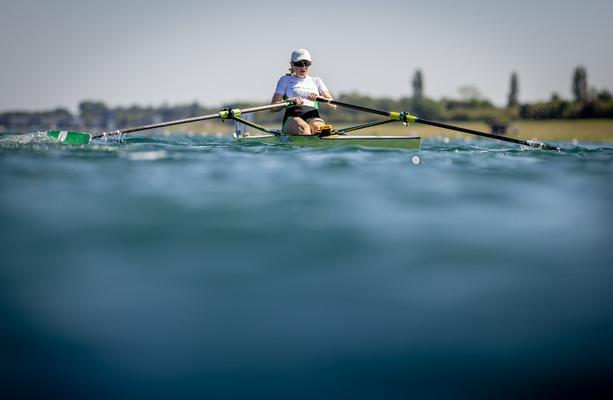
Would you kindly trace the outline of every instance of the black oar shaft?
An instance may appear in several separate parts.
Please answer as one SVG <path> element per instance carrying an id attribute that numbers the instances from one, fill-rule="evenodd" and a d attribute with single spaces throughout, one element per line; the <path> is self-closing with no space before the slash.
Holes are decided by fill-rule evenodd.
<path id="1" fill-rule="evenodd" d="M 558 150 L 557 147 L 550 146 L 546 144 L 538 142 L 530 142 L 525 140 L 519 139 L 498 135 L 488 133 L 466 128 L 450 125 L 434 121 L 431 121 L 419 118 L 416 118 L 416 122 L 424 124 L 461 132 L 494 139 L 522 145 L 526 146 L 537 147 L 542 148 L 548 150 Z"/>
<path id="2" fill-rule="evenodd" d="M 433 121 L 426 120 L 413 116 L 416 122 L 442 128 L 480 136 L 512 143 L 521 145 L 534 147 L 549 150 L 559 150 L 559 148 L 535 141 L 529 141 L 502 136 L 460 127 Z M 347 108 L 390 117 L 393 113 L 385 111 L 367 107 L 351 104 L 329 99 L 318 97 L 317 100 L 321 102 L 325 102 Z"/>
<path id="3" fill-rule="evenodd" d="M 102 137 L 106 135 L 119 135 L 134 132 L 159 128 L 163 127 L 213 119 L 222 118 L 224 111 L 218 112 L 218 113 L 200 116 L 164 122 L 122 129 L 110 132 L 97 133 L 91 136 L 94 138 Z M 240 112 L 240 114 L 244 114 L 267 110 L 278 108 L 282 108 L 294 103 L 293 101 L 286 101 L 278 103 L 242 109 L 228 110 L 235 112 Z"/>

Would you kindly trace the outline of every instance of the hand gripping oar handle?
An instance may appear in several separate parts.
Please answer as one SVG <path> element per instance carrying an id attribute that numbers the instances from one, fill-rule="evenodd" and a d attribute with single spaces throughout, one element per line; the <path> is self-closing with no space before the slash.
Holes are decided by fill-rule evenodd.
<path id="1" fill-rule="evenodd" d="M 438 127 L 489 138 L 541 149 L 560 151 L 558 147 L 552 146 L 541 142 L 530 140 L 524 140 L 497 135 L 465 128 L 428 120 L 422 119 L 407 113 L 390 112 L 362 106 L 342 102 L 321 97 L 317 97 L 317 101 L 321 102 L 325 102 L 354 110 L 367 112 L 388 117 L 392 119 L 407 123 L 420 123 Z"/>
<path id="2" fill-rule="evenodd" d="M 223 110 L 217 113 L 189 118 L 170 121 L 155 124 L 151 124 L 135 127 L 122 129 L 109 132 L 95 133 L 91 138 L 96 138 L 111 135 L 119 135 L 134 132 L 159 128 L 164 127 L 206 120 L 217 119 L 230 119 L 234 116 L 238 116 L 244 114 L 273 109 L 280 108 L 295 104 L 293 99 L 273 104 L 243 109 L 229 109 Z"/>

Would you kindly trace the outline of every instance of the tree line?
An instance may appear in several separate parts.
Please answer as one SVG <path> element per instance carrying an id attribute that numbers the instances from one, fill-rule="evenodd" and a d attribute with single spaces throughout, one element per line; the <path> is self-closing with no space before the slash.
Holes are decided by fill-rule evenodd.
<path id="1" fill-rule="evenodd" d="M 341 101 L 384 110 L 399 111 L 407 111 L 424 119 L 459 121 L 484 121 L 493 126 L 503 126 L 514 120 L 521 119 L 543 120 L 548 119 L 613 118 L 613 98 L 607 89 L 600 90 L 589 88 L 586 68 L 580 66 L 575 69 L 571 78 L 572 99 L 564 99 L 554 93 L 548 101 L 521 103 L 519 77 L 515 71 L 510 76 L 507 104 L 503 107 L 498 107 L 481 96 L 477 88 L 469 86 L 460 88 L 462 99 L 452 99 L 446 98 L 435 100 L 426 96 L 424 75 L 421 70 L 415 71 L 411 80 L 412 96 L 406 96 L 399 99 L 383 98 L 374 98 L 357 92 L 341 94 L 336 99 Z M 147 107 L 137 106 L 112 108 L 100 101 L 83 101 L 79 105 L 76 115 L 63 108 L 41 112 L 9 112 L 0 114 L 0 131 L 14 131 L 43 130 L 55 128 L 66 129 L 91 129 L 106 130 L 154 123 L 215 113 L 220 108 L 206 108 L 197 103 L 175 106 Z M 340 108 L 333 111 L 323 106 L 321 112 L 324 118 L 335 123 L 358 123 L 373 120 L 373 116 L 366 113 Z M 267 124 L 279 124 L 281 117 L 280 113 L 263 112 L 252 114 L 256 122 Z M 235 108 L 243 108 L 256 105 L 247 101 L 226 105 Z"/>
<path id="2" fill-rule="evenodd" d="M 572 99 L 564 99 L 554 92 L 548 101 L 520 103 L 520 87 L 518 74 L 513 72 L 510 77 L 506 107 L 497 107 L 479 94 L 478 89 L 468 86 L 460 88 L 462 99 L 448 99 L 434 100 L 425 95 L 424 76 L 420 69 L 415 72 L 411 81 L 413 96 L 396 100 L 381 98 L 377 99 L 355 93 L 341 95 L 338 100 L 388 110 L 407 110 L 411 113 L 426 119 L 461 121 L 484 121 L 494 125 L 498 123 L 505 124 L 513 120 L 522 119 L 536 120 L 559 119 L 613 118 L 613 98 L 610 91 L 606 89 L 589 88 L 586 68 L 578 65 L 571 76 Z M 336 110 L 333 116 L 334 120 L 361 120 L 365 116 L 343 109 L 340 114 Z"/>

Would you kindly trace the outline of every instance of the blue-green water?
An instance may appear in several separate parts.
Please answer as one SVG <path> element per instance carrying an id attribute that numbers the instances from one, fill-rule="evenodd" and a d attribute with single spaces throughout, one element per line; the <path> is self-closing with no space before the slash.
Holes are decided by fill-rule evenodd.
<path id="1" fill-rule="evenodd" d="M 561 144 L 562 152 L 528 150 L 487 140 L 445 142 L 427 139 L 420 151 L 391 151 L 356 149 L 303 149 L 257 145 L 236 145 L 229 138 L 143 136 L 76 147 L 52 143 L 42 138 L 19 139 L 0 135 L 0 316 L 0 369 L 3 391 L 32 397 L 127 398 L 463 398 L 580 396 L 598 391 L 612 393 L 613 370 L 613 146 Z"/>

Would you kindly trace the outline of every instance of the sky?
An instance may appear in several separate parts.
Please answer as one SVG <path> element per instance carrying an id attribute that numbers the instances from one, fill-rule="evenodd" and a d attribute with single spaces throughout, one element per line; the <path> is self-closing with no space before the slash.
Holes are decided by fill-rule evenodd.
<path id="1" fill-rule="evenodd" d="M 458 88 L 468 85 L 477 87 L 484 97 L 499 105 L 506 103 L 511 72 L 519 75 L 520 102 L 547 100 L 553 92 L 571 98 L 571 78 L 574 68 L 580 65 L 587 67 L 589 86 L 613 89 L 613 0 L 556 1 L 542 0 L 509 0 L 421 1 L 381 0 L 365 3 L 343 0 L 278 1 L 132 0 L 0 0 L 0 111 L 19 110 L 44 110 L 60 107 L 76 110 L 79 102 L 86 99 L 103 101 L 110 106 L 184 104 L 195 101 L 213 107 L 240 101 L 269 102 L 278 78 L 287 71 L 291 50 L 298 48 L 307 48 L 313 56 L 312 75 L 321 77 L 334 95 L 356 91 L 365 95 L 398 98 L 412 95 L 411 80 L 416 69 L 423 71 L 425 96 L 436 98 L 460 98 Z"/>

